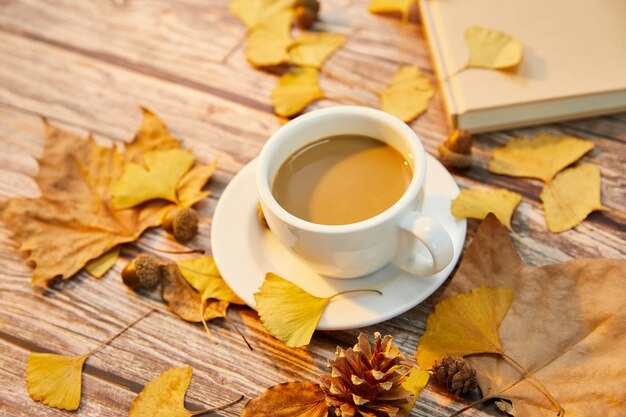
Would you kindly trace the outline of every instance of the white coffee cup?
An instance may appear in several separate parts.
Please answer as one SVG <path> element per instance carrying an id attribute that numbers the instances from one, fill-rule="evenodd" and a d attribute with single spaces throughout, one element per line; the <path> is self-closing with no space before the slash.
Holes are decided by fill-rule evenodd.
<path id="1" fill-rule="evenodd" d="M 451 239 L 443 227 L 432 218 L 419 212 L 426 167 L 426 155 L 420 140 L 414 131 L 402 121 L 387 113 L 371 108 L 355 106 L 338 106 L 311 112 L 296 118 L 281 127 L 265 144 L 258 159 L 256 178 L 260 203 L 270 229 L 277 240 L 311 268 L 322 275 L 338 278 L 356 278 L 373 272 L 392 262 L 408 272 L 417 275 L 431 275 L 441 270 L 451 262 L 454 253 Z M 387 142 L 404 156 L 412 168 L 413 176 L 408 188 L 399 200 L 385 211 L 373 217 L 356 223 L 341 225 L 326 225 L 309 222 L 292 215 L 279 205 L 272 193 L 272 184 L 280 166 L 292 154 L 306 145 L 323 138 L 343 134 L 365 135 Z"/>

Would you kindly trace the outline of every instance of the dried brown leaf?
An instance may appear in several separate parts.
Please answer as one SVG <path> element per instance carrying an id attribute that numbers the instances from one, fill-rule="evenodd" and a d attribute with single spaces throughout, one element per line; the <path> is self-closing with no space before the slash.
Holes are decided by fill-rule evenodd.
<path id="1" fill-rule="evenodd" d="M 241 417 L 326 417 L 328 413 L 328 408 L 325 401 L 325 396 L 319 385 L 309 382 L 291 382 L 273 386 L 265 391 L 264 393 L 248 402 L 242 412 Z"/>

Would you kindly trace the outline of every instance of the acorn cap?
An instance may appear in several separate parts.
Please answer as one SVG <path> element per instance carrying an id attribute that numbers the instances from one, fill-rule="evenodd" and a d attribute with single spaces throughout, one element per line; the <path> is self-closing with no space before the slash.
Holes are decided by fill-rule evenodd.
<path id="1" fill-rule="evenodd" d="M 294 4 L 294 8 L 303 7 L 310 9 L 312 11 L 317 14 L 319 12 L 320 8 L 320 2 L 317 0 L 296 0 Z"/>
<path id="2" fill-rule="evenodd" d="M 141 288 L 153 288 L 161 281 L 161 275 L 158 261 L 153 256 L 146 254 L 140 254 L 125 266 L 122 272 L 122 279 L 125 284 L 132 289 Z"/>
<path id="3" fill-rule="evenodd" d="M 164 218 L 162 226 L 165 230 L 172 234 L 177 241 L 182 242 L 186 242 L 192 239 L 197 235 L 198 227 L 198 215 L 192 208 L 176 208 L 168 212 Z"/>

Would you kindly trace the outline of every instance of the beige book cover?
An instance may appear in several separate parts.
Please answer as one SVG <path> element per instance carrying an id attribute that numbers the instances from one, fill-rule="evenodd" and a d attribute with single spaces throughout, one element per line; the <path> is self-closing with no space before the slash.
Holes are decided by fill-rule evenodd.
<path id="1" fill-rule="evenodd" d="M 626 111 L 626 0 L 419 0 L 421 19 L 427 36 L 451 125 L 476 132 L 543 123 L 561 120 Z M 502 31 L 520 40 L 524 46 L 522 60 L 518 67 L 508 71 L 469 68 L 455 74 L 468 60 L 468 51 L 464 36 L 466 28 L 478 26 Z"/>

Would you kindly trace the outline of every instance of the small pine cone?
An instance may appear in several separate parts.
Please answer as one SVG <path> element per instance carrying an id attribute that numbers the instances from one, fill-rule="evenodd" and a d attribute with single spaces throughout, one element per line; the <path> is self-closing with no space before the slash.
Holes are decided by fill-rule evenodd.
<path id="1" fill-rule="evenodd" d="M 375 340 L 373 351 L 367 334 L 361 333 L 358 338 L 358 342 L 354 347 L 345 350 L 337 346 L 336 359 L 328 362 L 328 367 L 332 370 L 330 374 L 322 376 L 320 385 L 326 396 L 326 401 L 337 416 L 346 417 L 402 417 L 401 407 L 409 402 L 413 395 L 401 386 L 412 368 L 402 353 L 399 353 L 398 348 L 392 345 L 393 338 L 387 334 L 383 339 L 379 333 L 375 333 Z"/>
<path id="2" fill-rule="evenodd" d="M 477 388 L 476 371 L 460 357 L 453 357 L 445 356 L 440 363 L 437 360 L 433 366 L 433 373 L 437 382 L 446 388 L 455 395 L 460 395 Z"/>
<path id="3" fill-rule="evenodd" d="M 168 232 L 172 234 L 177 241 L 184 243 L 192 239 L 196 236 L 198 229 L 198 215 L 192 208 L 176 208 L 168 212 L 164 217 L 162 227 Z"/>

